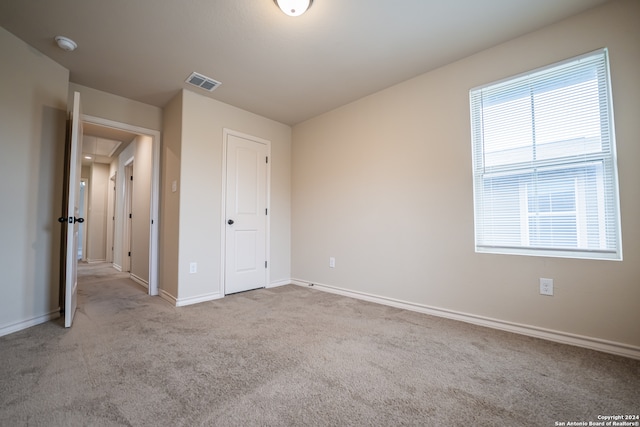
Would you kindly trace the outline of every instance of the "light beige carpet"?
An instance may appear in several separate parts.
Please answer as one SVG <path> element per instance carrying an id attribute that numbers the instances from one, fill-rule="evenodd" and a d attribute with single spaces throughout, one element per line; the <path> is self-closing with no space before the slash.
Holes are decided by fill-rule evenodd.
<path id="1" fill-rule="evenodd" d="M 633 414 L 640 412 L 640 361 L 465 324 L 294 286 L 265 289 L 229 296 L 224 299 L 176 309 L 159 298 L 147 296 L 142 287 L 104 265 L 81 266 L 79 305 L 73 328 L 65 330 L 57 320 L 0 338 L 0 426 L 359 426 L 554 426 L 556 421 L 597 421 L 598 415 Z"/>

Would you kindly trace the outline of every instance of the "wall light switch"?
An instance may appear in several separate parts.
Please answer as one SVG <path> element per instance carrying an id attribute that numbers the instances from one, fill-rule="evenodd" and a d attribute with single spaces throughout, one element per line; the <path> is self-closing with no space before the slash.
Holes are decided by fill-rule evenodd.
<path id="1" fill-rule="evenodd" d="M 335 268 L 335 259 L 334 257 L 330 257 L 329 260 L 329 267 L 331 268 Z"/>
<path id="2" fill-rule="evenodd" d="M 190 262 L 190 271 L 189 269 L 190 274 L 198 273 L 197 272 L 197 264 L 196 262 L 192 262 L 191 264 Z"/>
<path id="3" fill-rule="evenodd" d="M 173 180 L 171 186 L 171 188 L 172 192 L 176 192 L 177 190 L 177 181 L 175 180 Z"/>
<path id="4" fill-rule="evenodd" d="M 547 278 L 540 278 L 539 284 L 540 288 L 540 294 L 543 295 L 553 296 L 553 279 Z"/>

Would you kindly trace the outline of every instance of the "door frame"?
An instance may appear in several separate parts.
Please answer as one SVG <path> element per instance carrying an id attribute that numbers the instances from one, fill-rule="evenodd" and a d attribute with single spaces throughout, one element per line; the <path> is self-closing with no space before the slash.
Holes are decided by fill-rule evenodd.
<path id="1" fill-rule="evenodd" d="M 134 159 L 133 157 L 125 161 L 124 166 L 124 190 L 123 209 L 124 217 L 122 218 L 123 222 L 122 235 L 122 271 L 131 273 L 131 268 L 132 262 L 130 254 L 132 250 L 132 238 L 133 234 L 132 229 L 132 222 L 133 192 Z"/>
<path id="2" fill-rule="evenodd" d="M 272 141 L 223 127 L 222 160 L 221 217 L 220 215 L 221 235 L 221 261 L 220 268 L 221 274 L 220 281 L 221 297 L 226 296 L 226 234 L 228 229 L 226 225 L 227 175 L 227 148 L 229 136 L 234 136 L 253 141 L 257 143 L 265 144 L 267 148 L 267 156 L 269 160 L 266 166 L 266 203 L 267 213 L 266 217 L 265 250 L 265 256 L 267 263 L 265 282 L 265 287 L 269 287 L 270 281 L 271 258 L 270 257 L 270 224 L 271 212 L 270 203 L 271 181 L 271 142 Z"/>
<path id="3" fill-rule="evenodd" d="M 87 253 L 88 247 L 87 245 L 88 241 L 88 230 L 89 216 L 88 212 L 89 186 L 91 181 L 87 178 L 80 178 L 80 184 L 81 192 L 84 191 L 82 203 L 83 204 L 82 208 L 81 217 L 85 218 L 85 222 L 81 223 L 78 228 L 82 228 L 82 252 L 81 257 L 77 259 L 83 261 L 88 261 Z M 82 185 L 83 181 L 85 183 L 83 191 L 82 189 Z"/>
<path id="4" fill-rule="evenodd" d="M 149 248 L 149 281 L 148 294 L 154 296 L 159 295 L 158 284 L 158 271 L 159 249 L 158 245 L 159 227 L 160 171 L 160 159 L 161 131 L 150 129 L 115 121 L 98 117 L 83 114 L 81 120 L 84 122 L 112 128 L 150 137 L 152 142 L 152 166 L 150 215 L 151 221 L 150 227 Z"/>
<path id="5" fill-rule="evenodd" d="M 115 217 L 116 213 L 115 208 L 116 194 L 117 170 L 109 177 L 108 186 L 109 184 L 107 208 L 108 215 L 112 217 L 107 220 L 107 233 L 106 239 L 107 243 L 106 252 L 106 258 L 107 262 L 114 263 L 115 224 Z"/>

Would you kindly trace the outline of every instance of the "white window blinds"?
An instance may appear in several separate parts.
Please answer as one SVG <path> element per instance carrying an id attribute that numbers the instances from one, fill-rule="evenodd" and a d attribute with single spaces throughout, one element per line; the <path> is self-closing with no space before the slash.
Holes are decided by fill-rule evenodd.
<path id="1" fill-rule="evenodd" d="M 606 259 L 621 259 L 621 252 L 616 165 L 607 53 L 605 49 L 470 91 L 473 161 L 476 251 Z"/>

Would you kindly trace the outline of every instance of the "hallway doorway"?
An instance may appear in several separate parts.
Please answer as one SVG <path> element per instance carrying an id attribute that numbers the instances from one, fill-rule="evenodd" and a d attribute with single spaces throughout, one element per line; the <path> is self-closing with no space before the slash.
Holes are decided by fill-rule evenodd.
<path id="1" fill-rule="evenodd" d="M 89 214 L 87 228 L 87 248 L 93 248 L 95 256 L 86 258 L 90 264 L 108 262 L 118 271 L 126 272 L 133 281 L 146 288 L 149 295 L 158 295 L 157 270 L 158 246 L 159 177 L 160 132 L 83 114 L 82 118 L 84 131 L 83 146 L 83 171 L 89 178 L 88 186 Z M 126 178 L 125 167 L 133 164 L 135 158 L 137 195 L 131 192 L 133 186 L 125 181 L 133 176 L 133 170 Z M 130 261 L 135 250 L 135 263 Z M 92 210 L 91 201 L 98 207 Z M 92 193 L 97 196 L 92 201 Z M 84 141 L 88 142 L 85 150 Z"/>

